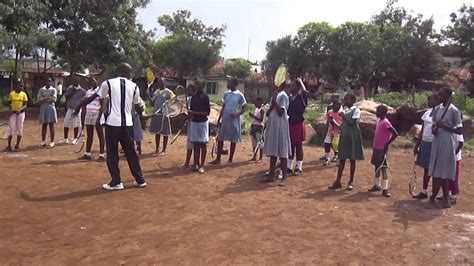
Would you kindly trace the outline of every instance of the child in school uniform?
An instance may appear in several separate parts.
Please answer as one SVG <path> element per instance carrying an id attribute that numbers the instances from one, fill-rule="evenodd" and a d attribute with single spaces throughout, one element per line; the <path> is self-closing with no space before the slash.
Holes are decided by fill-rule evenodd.
<path id="1" fill-rule="evenodd" d="M 187 151 L 186 155 L 186 159 L 184 164 L 182 168 L 186 169 L 190 167 L 190 162 L 193 151 L 193 143 L 191 142 L 191 138 L 190 134 L 192 131 L 191 127 L 192 123 L 191 124 L 189 120 L 188 121 L 186 125 L 187 129 L 186 146 Z M 192 97 L 195 93 L 195 89 L 194 85 L 190 84 L 187 88 L 188 94 L 186 106 L 188 110 L 191 108 L 191 101 Z"/>
<path id="2" fill-rule="evenodd" d="M 144 110 L 145 104 L 141 97 L 139 97 L 139 104 L 135 105 L 135 108 L 132 108 L 132 112 L 133 130 L 134 134 L 133 138 L 135 143 L 137 154 L 140 155 L 142 154 L 142 150 L 141 143 L 142 142 L 144 137 L 143 134 L 141 120 L 140 115 Z"/>
<path id="3" fill-rule="evenodd" d="M 434 136 L 432 133 L 433 120 L 432 117 L 432 112 L 439 103 L 438 98 L 438 94 L 435 93 L 427 97 L 427 104 L 430 109 L 425 112 L 422 117 L 423 124 L 416 144 L 414 150 L 414 154 L 416 157 L 416 164 L 424 169 L 423 183 L 422 187 L 422 191 L 412 198 L 419 199 L 424 199 L 428 198 L 428 187 L 430 179 L 428 172 L 431 150 L 432 143 Z"/>
<path id="4" fill-rule="evenodd" d="M 389 183 L 387 172 L 387 162 L 386 158 L 389 146 L 396 138 L 399 134 L 397 132 L 390 122 L 386 117 L 388 110 L 387 106 L 383 105 L 378 105 L 376 111 L 376 115 L 378 118 L 376 125 L 375 134 L 373 144 L 373 152 L 371 162 L 375 168 L 375 172 L 374 185 L 367 191 L 374 192 L 382 190 L 382 195 L 386 197 L 390 197 L 390 194 L 388 190 L 388 181 Z M 381 184 L 380 175 L 382 173 L 383 181 Z"/>
<path id="5" fill-rule="evenodd" d="M 359 121 L 361 113 L 360 109 L 354 105 L 356 98 L 353 94 L 346 94 L 344 98 L 344 104 L 347 108 L 344 114 L 341 126 L 341 131 L 339 143 L 339 162 L 337 175 L 336 179 L 332 185 L 327 188 L 334 190 L 342 188 L 341 181 L 342 174 L 345 167 L 346 160 L 350 160 L 350 179 L 347 186 L 347 190 L 351 191 L 355 188 L 353 184 L 356 165 L 356 160 L 364 160 L 363 147 L 361 132 L 359 126 Z"/>
<path id="6" fill-rule="evenodd" d="M 324 127 L 321 135 L 322 137 L 320 141 L 324 144 L 325 152 L 325 154 L 321 157 L 320 158 L 321 161 L 325 161 L 326 162 L 331 159 L 329 155 L 332 147 L 330 141 L 328 145 L 326 143 L 328 131 L 331 124 L 331 121 L 328 119 L 326 122 L 325 127 Z M 332 94 L 330 97 L 330 102 L 326 109 L 326 114 L 330 112 L 333 108 L 333 106 L 335 102 L 339 102 L 339 95 L 337 94 Z M 342 115 L 344 111 L 341 104 L 340 106 L 340 110 L 338 110 Z M 337 158 L 336 153 L 332 160 L 333 161 L 337 161 Z"/>
<path id="7" fill-rule="evenodd" d="M 52 81 L 49 77 L 45 84 L 38 92 L 37 98 L 37 102 L 40 103 L 39 121 L 42 126 L 41 137 L 41 141 L 39 145 L 40 148 L 48 147 L 49 148 L 53 148 L 55 145 L 54 138 L 55 140 L 55 123 L 57 123 L 57 111 L 55 105 L 57 98 L 57 93 L 56 89 L 52 85 Z M 47 146 L 45 141 L 46 139 L 48 125 L 50 130 L 50 142 Z"/>
<path id="8" fill-rule="evenodd" d="M 252 119 L 251 122 L 251 129 L 250 133 L 252 142 L 252 147 L 255 152 L 258 145 L 262 146 L 262 137 L 264 125 L 264 117 L 265 111 L 262 105 L 264 100 L 260 97 L 256 97 L 254 100 L 255 109 L 253 113 L 249 113 L 249 115 Z M 263 147 L 259 147 L 260 149 L 259 154 L 259 158 L 257 161 L 257 154 L 254 152 L 251 161 L 261 162 L 263 155 Z"/>
<path id="9" fill-rule="evenodd" d="M 341 105 L 339 101 L 337 101 L 331 104 L 332 109 L 328 111 L 326 115 L 328 123 L 328 128 L 326 136 L 324 140 L 324 144 L 326 152 L 324 156 L 325 158 L 324 165 L 330 165 L 331 160 L 330 159 L 330 149 L 332 148 L 334 152 L 334 159 L 338 159 L 338 152 L 340 133 L 340 127 L 342 122 L 342 118 L 344 115 L 344 113 L 341 109 Z"/>
<path id="10" fill-rule="evenodd" d="M 169 89 L 164 87 L 163 79 L 157 78 L 154 83 L 157 84 L 150 87 L 156 87 L 156 89 L 150 97 L 154 103 L 154 112 L 151 118 L 150 128 L 149 132 L 155 134 L 155 150 L 154 154 L 160 156 L 165 155 L 167 147 L 168 139 L 171 134 L 171 126 L 169 116 L 168 105 L 168 101 L 176 97 L 176 95 Z M 160 141 L 161 135 L 163 135 L 163 147 L 161 152 L 159 151 Z M 152 93 L 149 91 L 150 95 Z"/>
<path id="11" fill-rule="evenodd" d="M 303 143 L 306 139 L 306 128 L 304 122 L 304 113 L 308 103 L 307 98 L 307 91 L 302 81 L 298 78 L 291 83 L 290 88 L 289 105 L 288 109 L 291 150 L 292 150 L 287 163 L 288 173 L 297 176 L 302 175 L 303 153 Z M 296 155 L 296 165 L 293 170 L 293 160 Z"/>
<path id="12" fill-rule="evenodd" d="M 262 181 L 266 183 L 275 181 L 275 168 L 278 157 L 280 159 L 280 167 L 282 174 L 282 178 L 279 185 L 283 186 L 286 185 L 287 175 L 287 162 L 288 158 L 291 153 L 291 149 L 289 129 L 289 118 L 287 112 L 289 104 L 289 99 L 282 86 L 275 88 L 272 94 L 271 104 L 266 114 L 268 118 L 266 125 L 264 149 L 265 154 L 270 157 L 270 165 L 268 178 Z"/>

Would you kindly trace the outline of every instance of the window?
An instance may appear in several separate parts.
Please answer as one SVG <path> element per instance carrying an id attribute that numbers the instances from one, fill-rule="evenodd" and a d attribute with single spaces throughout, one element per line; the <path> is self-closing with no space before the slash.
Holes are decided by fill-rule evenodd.
<path id="1" fill-rule="evenodd" d="M 210 95 L 210 94 L 214 94 L 214 95 L 218 93 L 218 83 L 216 82 L 207 82 L 206 85 L 206 93 Z"/>

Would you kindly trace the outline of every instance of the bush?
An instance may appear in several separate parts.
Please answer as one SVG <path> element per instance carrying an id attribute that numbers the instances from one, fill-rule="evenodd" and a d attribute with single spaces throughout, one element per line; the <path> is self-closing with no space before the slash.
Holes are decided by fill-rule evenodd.
<path id="1" fill-rule="evenodd" d="M 215 95 L 209 95 L 209 99 L 211 103 L 212 102 L 220 106 L 224 106 L 222 105 L 224 104 L 222 99 L 219 97 Z"/>
<path id="2" fill-rule="evenodd" d="M 400 92 L 393 92 L 377 94 L 374 98 L 374 100 L 385 104 L 394 108 L 397 108 L 405 104 L 409 104 L 412 105 L 412 93 L 405 91 Z M 427 96 L 431 93 L 423 91 L 415 93 L 415 101 L 414 106 L 421 108 L 427 107 Z"/>

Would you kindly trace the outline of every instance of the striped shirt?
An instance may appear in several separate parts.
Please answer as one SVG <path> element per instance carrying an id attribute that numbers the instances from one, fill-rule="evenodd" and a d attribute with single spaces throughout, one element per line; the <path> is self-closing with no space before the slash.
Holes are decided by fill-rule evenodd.
<path id="1" fill-rule="evenodd" d="M 139 89 L 136 83 L 128 79 L 121 77 L 114 78 L 104 81 L 101 85 L 98 94 L 101 98 L 109 98 L 107 118 L 105 123 L 106 125 L 118 127 L 133 126 L 132 115 L 132 110 L 135 104 L 139 104 Z"/>

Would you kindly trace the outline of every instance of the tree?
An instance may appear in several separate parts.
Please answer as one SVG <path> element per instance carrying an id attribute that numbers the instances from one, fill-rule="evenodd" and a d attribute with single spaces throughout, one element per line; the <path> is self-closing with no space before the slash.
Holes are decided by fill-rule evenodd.
<path id="1" fill-rule="evenodd" d="M 131 59 L 126 54 L 126 49 L 130 49 L 136 42 L 138 36 L 144 37 L 148 36 L 137 25 L 136 19 L 137 13 L 135 9 L 145 7 L 149 0 L 136 0 L 132 1 L 122 0 L 117 1 L 113 0 L 93 1 L 95 0 L 49 0 L 51 7 L 48 13 L 49 28 L 54 31 L 59 38 L 58 44 L 55 50 L 55 54 L 62 59 L 72 72 L 76 72 L 92 64 L 104 69 L 111 65 L 116 64 L 125 59 Z"/>
<path id="2" fill-rule="evenodd" d="M 458 10 L 458 13 L 451 13 L 451 21 L 452 25 L 449 26 L 445 32 L 444 32 L 447 38 L 458 45 L 460 55 L 463 59 L 463 64 L 469 65 L 469 69 L 471 74 L 471 80 L 466 84 L 472 94 L 474 94 L 474 26 L 473 28 L 474 20 L 474 7 L 471 5 L 464 5 Z"/>
<path id="3" fill-rule="evenodd" d="M 176 78 L 180 79 L 187 75 L 205 75 L 217 62 L 219 58 L 219 54 L 223 46 L 223 41 L 225 25 L 218 27 L 207 26 L 198 19 L 191 19 L 191 12 L 186 10 L 180 10 L 170 15 L 163 15 L 158 18 L 158 22 L 165 30 L 166 36 L 155 43 L 153 51 L 153 58 L 156 67 L 162 70 L 171 68 Z"/>
<path id="4" fill-rule="evenodd" d="M 325 65 L 325 73 L 327 79 L 337 84 L 344 83 L 348 83 L 352 84 L 356 83 L 367 87 L 373 74 L 376 69 L 376 52 L 379 48 L 379 33 L 377 27 L 372 24 L 363 23 L 347 22 L 337 28 L 329 41 L 330 46 L 328 62 Z"/>
<path id="5" fill-rule="evenodd" d="M 301 50 L 304 55 L 303 58 L 305 62 L 306 68 L 305 68 L 308 73 L 313 75 L 318 79 L 318 84 L 323 75 L 323 70 L 324 62 L 328 59 L 329 53 L 329 41 L 331 34 L 333 34 L 335 30 L 330 24 L 325 22 L 317 23 L 312 22 L 304 25 L 298 30 L 297 39 L 296 38 L 297 45 Z"/>
<path id="6" fill-rule="evenodd" d="M 236 58 L 234 59 L 226 60 L 223 71 L 225 75 L 233 76 L 239 78 L 244 79 L 249 76 L 251 71 L 251 67 L 252 67 L 248 60 L 241 58 Z"/>
<path id="7" fill-rule="evenodd" d="M 307 62 L 304 58 L 304 54 L 303 50 L 299 48 L 298 42 L 290 34 L 279 39 L 272 41 L 268 41 L 266 45 L 267 54 L 266 59 L 262 61 L 262 67 L 264 70 L 268 80 L 272 80 L 276 71 L 281 64 L 286 64 L 288 68 L 288 72 L 291 78 L 295 78 L 303 75 L 307 67 L 306 62 Z"/>
<path id="8" fill-rule="evenodd" d="M 0 37 L 0 41 L 2 41 L 2 50 L 5 51 L 11 49 L 15 50 L 15 60 L 14 75 L 18 76 L 18 61 L 22 59 L 23 56 L 31 54 L 33 50 L 37 47 L 39 36 L 44 33 L 42 25 L 44 15 L 49 6 L 45 1 L 36 0 L 26 1 L 21 1 L 8 0 L 0 2 L 0 28 L 3 32 Z"/>

